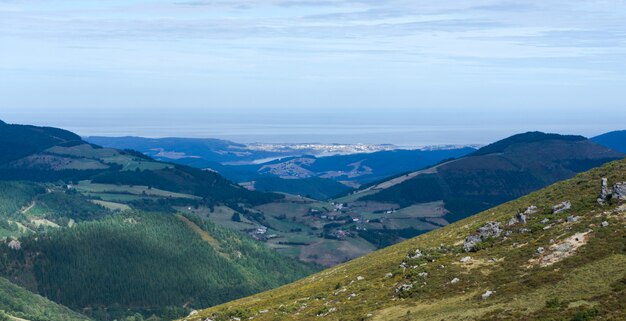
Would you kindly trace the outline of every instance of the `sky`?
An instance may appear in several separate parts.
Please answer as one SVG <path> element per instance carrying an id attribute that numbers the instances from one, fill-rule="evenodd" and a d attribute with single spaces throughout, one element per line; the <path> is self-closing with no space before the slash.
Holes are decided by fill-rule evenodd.
<path id="1" fill-rule="evenodd" d="M 482 143 L 527 129 L 593 135 L 626 126 L 626 0 L 437 0 L 107 0 L 0 0 L 0 119 L 10 122 L 66 127 L 84 135 L 211 136 L 253 141 L 317 140 L 321 141 L 420 144 L 439 142 Z"/>

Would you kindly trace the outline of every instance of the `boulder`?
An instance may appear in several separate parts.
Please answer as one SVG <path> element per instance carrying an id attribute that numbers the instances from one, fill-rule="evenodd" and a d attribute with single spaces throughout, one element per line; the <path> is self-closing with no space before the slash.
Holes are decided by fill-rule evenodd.
<path id="1" fill-rule="evenodd" d="M 612 198 L 623 201 L 626 201 L 626 182 L 622 182 L 614 185 L 613 190 Z"/>
<path id="2" fill-rule="evenodd" d="M 606 204 L 607 201 L 610 195 L 608 185 L 608 179 L 606 178 L 602 178 L 601 181 L 601 191 L 599 196 L 597 200 L 598 204 L 602 205 Z"/>
<path id="3" fill-rule="evenodd" d="M 469 252 L 475 249 L 476 245 L 484 241 L 489 238 L 495 237 L 499 237 L 502 232 L 502 230 L 499 222 L 488 222 L 482 226 L 473 234 L 467 237 L 466 238 L 463 245 L 465 252 Z"/>
<path id="4" fill-rule="evenodd" d="M 523 213 L 518 213 L 517 215 L 517 219 L 520 220 L 518 221 L 525 225 L 527 223 L 527 219 L 525 214 Z"/>
<path id="5" fill-rule="evenodd" d="M 410 259 L 417 259 L 423 256 L 423 255 L 420 249 L 416 249 L 414 254 L 412 255 L 407 255 L 407 258 Z"/>
<path id="6" fill-rule="evenodd" d="M 578 216 L 568 216 L 567 218 L 567 222 L 574 223 L 572 222 L 577 222 L 579 218 Z"/>
<path id="7" fill-rule="evenodd" d="M 539 254 L 543 254 L 541 253 L 545 252 L 545 248 L 543 247 L 539 247 L 536 249 L 536 253 Z"/>
<path id="8" fill-rule="evenodd" d="M 21 249 L 21 242 L 17 240 L 12 240 L 8 243 L 8 247 L 13 250 L 17 251 Z"/>
<path id="9" fill-rule="evenodd" d="M 495 292 L 495 291 L 488 290 L 480 297 L 484 300 L 485 300 L 491 297 Z"/>
<path id="10" fill-rule="evenodd" d="M 602 227 L 608 227 L 609 225 L 608 221 L 603 221 L 601 224 Z"/>
<path id="11" fill-rule="evenodd" d="M 537 206 L 531 205 L 525 210 L 524 214 L 529 215 L 530 215 L 534 214 L 538 212 L 538 210 Z"/>
<path id="12" fill-rule="evenodd" d="M 395 291 L 397 293 L 405 292 L 411 290 L 413 287 L 413 285 L 408 283 L 406 283 L 397 287 Z"/>
<path id="13" fill-rule="evenodd" d="M 567 210 L 571 209 L 571 202 L 567 201 L 562 202 L 552 207 L 552 213 L 555 214 L 561 213 Z"/>
<path id="14" fill-rule="evenodd" d="M 461 258 L 460 262 L 463 263 L 467 263 L 471 262 L 471 257 L 467 256 L 462 258 Z"/>
<path id="15" fill-rule="evenodd" d="M 461 281 L 460 280 L 460 279 L 455 277 L 455 278 L 450 281 L 451 284 L 455 284 Z"/>

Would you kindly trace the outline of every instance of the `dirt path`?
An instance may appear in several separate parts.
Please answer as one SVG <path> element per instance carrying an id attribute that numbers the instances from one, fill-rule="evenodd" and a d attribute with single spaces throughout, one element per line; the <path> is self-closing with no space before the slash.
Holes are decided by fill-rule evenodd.
<path id="1" fill-rule="evenodd" d="M 192 230 L 196 233 L 204 240 L 210 244 L 217 252 L 223 255 L 225 254 L 220 251 L 220 247 L 219 242 L 205 231 L 203 230 L 197 225 L 195 223 L 184 216 L 177 213 L 176 217 L 178 218 L 186 224 Z"/>
<path id="2" fill-rule="evenodd" d="M 36 205 L 36 201 L 33 200 L 31 204 L 27 207 L 21 210 L 21 213 L 24 214 L 25 214 L 30 210 Z"/>

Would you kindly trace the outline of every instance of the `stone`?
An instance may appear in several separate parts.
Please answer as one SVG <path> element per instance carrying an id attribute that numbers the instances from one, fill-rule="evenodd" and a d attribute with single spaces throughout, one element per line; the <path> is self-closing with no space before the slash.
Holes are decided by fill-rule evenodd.
<path id="1" fill-rule="evenodd" d="M 547 224 L 550 220 L 548 218 L 544 218 L 540 223 L 545 224 Z"/>
<path id="2" fill-rule="evenodd" d="M 8 243 L 8 247 L 13 250 L 17 251 L 21 249 L 21 242 L 17 240 L 12 240 Z"/>
<path id="3" fill-rule="evenodd" d="M 450 282 L 451 284 L 455 284 L 461 281 L 459 280 L 461 279 L 454 277 L 456 278 L 453 278 Z"/>
<path id="4" fill-rule="evenodd" d="M 422 272 L 418 273 L 418 276 L 421 277 L 427 277 L 428 275 L 429 274 L 425 272 Z"/>
<path id="5" fill-rule="evenodd" d="M 423 256 L 423 255 L 420 249 L 416 249 L 414 255 L 408 255 L 407 258 L 412 259 L 417 259 Z"/>
<path id="6" fill-rule="evenodd" d="M 544 247 L 539 247 L 536 249 L 536 253 L 538 254 L 542 254 L 544 251 L 545 253 L 545 251 Z"/>
<path id="7" fill-rule="evenodd" d="M 538 212 L 538 210 L 537 206 L 531 205 L 525 210 L 524 214 L 529 215 L 530 215 L 534 214 Z"/>
<path id="8" fill-rule="evenodd" d="M 413 285 L 408 283 L 405 283 L 396 288 L 395 292 L 398 293 L 405 292 L 411 290 L 413 287 Z"/>
<path id="9" fill-rule="evenodd" d="M 471 262 L 471 257 L 467 256 L 462 258 L 461 258 L 460 262 L 463 263 L 467 263 Z"/>
<path id="10" fill-rule="evenodd" d="M 531 230 L 528 228 L 522 228 L 518 230 L 520 231 L 518 232 L 523 233 L 529 233 Z"/>
<path id="11" fill-rule="evenodd" d="M 522 224 L 526 225 L 527 221 L 526 215 L 523 213 L 519 213 L 517 214 L 517 218 Z"/>
<path id="12" fill-rule="evenodd" d="M 567 218 L 567 222 L 571 223 L 576 222 L 580 219 L 579 218 L 578 216 L 568 216 Z"/>
<path id="13" fill-rule="evenodd" d="M 603 221 L 601 224 L 602 227 L 608 227 L 609 225 L 610 224 L 606 221 Z"/>
<path id="14" fill-rule="evenodd" d="M 601 181 L 601 191 L 599 196 L 597 200 L 598 204 L 602 205 L 606 204 L 607 201 L 610 195 L 608 185 L 608 179 L 606 178 L 602 178 Z"/>
<path id="15" fill-rule="evenodd" d="M 386 278 L 392 278 L 393 277 L 393 273 L 390 272 L 386 274 L 385 277 Z"/>
<path id="16" fill-rule="evenodd" d="M 518 219 L 514 217 L 512 218 L 508 221 L 507 226 L 511 226 L 516 224 L 520 221 L 516 220 Z"/>
<path id="17" fill-rule="evenodd" d="M 476 233 L 469 236 L 465 239 L 463 246 L 465 252 L 469 252 L 474 250 L 477 244 L 484 241 L 489 238 L 494 237 L 499 237 L 502 232 L 502 230 L 499 222 L 488 222 L 480 227 L 476 232 Z"/>
<path id="18" fill-rule="evenodd" d="M 615 184 L 613 187 L 613 191 L 612 198 L 617 200 L 626 201 L 626 182 L 622 182 L 622 183 Z"/>
<path id="19" fill-rule="evenodd" d="M 561 213 L 567 210 L 571 209 L 571 202 L 567 201 L 562 202 L 552 207 L 552 213 L 555 214 Z"/>
<path id="20" fill-rule="evenodd" d="M 360 281 L 365 279 L 365 278 L 361 276 L 357 276 L 357 281 Z"/>
<path id="21" fill-rule="evenodd" d="M 495 292 L 495 291 L 488 290 L 481 296 L 483 300 L 485 300 L 491 297 Z"/>

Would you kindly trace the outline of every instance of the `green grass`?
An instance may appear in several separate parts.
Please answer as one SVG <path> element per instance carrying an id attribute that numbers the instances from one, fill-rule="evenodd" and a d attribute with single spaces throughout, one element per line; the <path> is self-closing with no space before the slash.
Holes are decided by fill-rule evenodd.
<path id="1" fill-rule="evenodd" d="M 442 228 L 327 270 L 292 284 L 248 298 L 235 301 L 203 311 L 187 320 L 199 320 L 209 317 L 219 321 L 236 316 L 242 319 L 252 317 L 256 320 L 320 320 L 322 314 L 324 320 L 600 320 L 621 320 L 626 318 L 626 304 L 623 299 L 626 295 L 626 230 L 626 208 L 619 210 L 617 202 L 601 208 L 596 202 L 601 177 L 608 177 L 611 184 L 626 180 L 626 160 L 614 162 Z M 464 238 L 488 221 L 497 221 L 504 224 L 520 210 L 532 205 L 539 206 L 540 212 L 529 217 L 528 226 L 532 232 L 521 233 L 518 226 L 509 229 L 514 232 L 506 239 L 501 237 L 488 242 L 478 252 L 464 253 L 461 246 Z M 550 266 L 543 267 L 528 260 L 537 259 L 536 249 L 540 246 L 550 250 L 551 239 L 558 244 L 576 233 L 589 232 L 589 240 L 572 255 Z M 399 267 L 417 247 L 426 253 L 438 253 L 433 262 L 408 260 L 409 267 L 405 272 Z M 573 208 L 567 212 L 555 215 L 550 213 L 551 206 L 566 200 L 572 201 Z M 570 215 L 579 215 L 579 221 L 572 223 L 553 223 Z M 399 294 L 395 291 L 401 284 L 413 284 L 413 289 Z M 548 217 L 554 225 L 545 231 L 540 221 Z M 481 300 L 480 296 L 488 290 L 496 291 L 489 299 Z M 472 257 L 472 264 L 462 264 L 459 259 L 466 256 Z M 608 227 L 600 227 L 603 221 L 610 222 Z M 449 283 L 455 277 L 461 280 L 455 284 Z"/>

